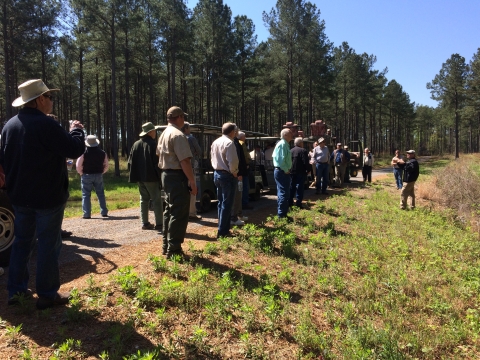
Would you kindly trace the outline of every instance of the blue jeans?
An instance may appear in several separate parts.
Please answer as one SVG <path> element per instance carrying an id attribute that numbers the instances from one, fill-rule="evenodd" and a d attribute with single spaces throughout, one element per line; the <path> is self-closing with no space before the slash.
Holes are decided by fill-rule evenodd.
<path id="1" fill-rule="evenodd" d="M 322 194 L 326 192 L 329 180 L 329 168 L 330 166 L 328 162 L 326 163 L 317 163 L 316 166 L 316 190 L 319 191 L 321 190 Z"/>
<path id="2" fill-rule="evenodd" d="M 101 215 L 107 215 L 108 213 L 104 191 L 103 180 L 103 174 L 83 174 L 81 177 L 82 201 L 83 217 L 91 217 L 91 193 L 93 189 L 94 189 L 98 199 L 101 211 Z"/>
<path id="3" fill-rule="evenodd" d="M 10 264 L 9 266 L 8 289 L 9 299 L 18 293 L 26 293 L 29 279 L 29 273 L 28 264 L 36 242 L 37 237 L 38 239 L 36 279 L 36 291 L 39 296 L 54 299 L 60 287 L 59 269 L 58 260 L 62 244 L 61 235 L 61 227 L 64 214 L 65 204 L 56 207 L 47 209 L 35 209 L 18 206 L 13 206 L 15 213 L 14 229 L 15 235 L 15 239 L 12 248 Z"/>
<path id="4" fill-rule="evenodd" d="M 397 189 L 402 189 L 403 185 L 402 174 L 402 170 L 399 168 L 393 168 L 393 170 L 395 178 Z"/>
<path id="5" fill-rule="evenodd" d="M 230 229 L 230 224 L 232 209 L 234 201 L 235 193 L 235 188 L 237 185 L 237 179 L 230 173 L 222 171 L 215 171 L 214 176 L 214 183 L 217 188 L 218 208 L 218 235 L 220 236 L 228 234 Z"/>
<path id="6" fill-rule="evenodd" d="M 279 218 L 283 218 L 287 216 L 289 206 L 290 190 L 291 177 L 282 170 L 278 168 L 275 168 L 274 173 L 274 177 L 277 187 L 277 195 L 278 209 L 277 214 Z"/>
<path id="7" fill-rule="evenodd" d="M 295 205 L 299 207 L 300 207 L 304 196 L 306 174 L 292 174 L 291 177 L 290 195 L 289 200 L 289 205 L 292 206 L 294 205 L 293 200 L 296 194 L 296 201 Z"/>

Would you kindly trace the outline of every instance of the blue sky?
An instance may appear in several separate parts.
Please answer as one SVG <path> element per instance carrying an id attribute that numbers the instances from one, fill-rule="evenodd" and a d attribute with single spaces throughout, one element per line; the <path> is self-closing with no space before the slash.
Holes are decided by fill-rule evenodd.
<path id="1" fill-rule="evenodd" d="M 345 41 L 358 53 L 366 52 L 377 56 L 376 68 L 381 70 L 388 66 L 387 80 L 394 79 L 403 86 L 404 91 L 409 94 L 411 100 L 418 104 L 436 107 L 438 103 L 430 98 L 430 91 L 426 89 L 426 83 L 433 80 L 445 61 L 454 53 L 461 54 L 468 64 L 480 46 L 480 0 L 312 0 L 321 12 L 321 18 L 325 21 L 326 34 L 336 47 Z M 276 0 L 223 0 L 231 8 L 233 17 L 237 15 L 247 15 L 254 22 L 259 42 L 268 38 L 268 31 L 264 25 L 262 18 L 262 11 L 269 11 L 276 5 Z M 188 7 L 193 9 L 197 0 L 188 0 Z"/>

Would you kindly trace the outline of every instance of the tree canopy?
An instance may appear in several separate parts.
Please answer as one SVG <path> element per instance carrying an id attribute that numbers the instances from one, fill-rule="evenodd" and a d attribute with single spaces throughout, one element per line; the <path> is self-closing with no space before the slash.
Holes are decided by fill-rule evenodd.
<path id="1" fill-rule="evenodd" d="M 439 103 L 438 109 L 422 107 L 414 103 L 398 81 L 387 78 L 388 69 L 375 69 L 376 55 L 356 51 L 346 42 L 335 46 L 328 38 L 325 23 L 316 4 L 303 0 L 278 0 L 275 7 L 264 11 L 263 19 L 270 33 L 268 40 L 258 43 L 254 23 L 246 15 L 232 16 L 231 8 L 221 0 L 199 0 L 195 8 L 189 9 L 183 0 L 4 0 L 1 9 L 0 62 L 3 73 L 0 82 L 4 90 L 0 94 L 0 113 L 3 124 L 18 111 L 10 105 L 18 94 L 17 85 L 31 78 L 42 78 L 48 86 L 61 88 L 54 109 L 66 128 L 69 119 L 81 119 L 88 131 L 102 138 L 105 149 L 115 160 L 118 174 L 118 156 L 126 156 L 143 123 L 165 124 L 165 111 L 172 105 L 179 105 L 188 113 L 190 122 L 219 125 L 226 121 L 237 122 L 241 128 L 277 134 L 285 122 L 291 121 L 301 126 L 307 136 L 310 123 L 323 119 L 341 142 L 359 139 L 376 153 L 391 152 L 395 149 L 417 148 L 425 153 L 451 152 L 455 143 L 457 151 L 479 151 L 480 81 L 480 48 L 469 65 L 457 53 L 452 56 L 428 86 Z"/>

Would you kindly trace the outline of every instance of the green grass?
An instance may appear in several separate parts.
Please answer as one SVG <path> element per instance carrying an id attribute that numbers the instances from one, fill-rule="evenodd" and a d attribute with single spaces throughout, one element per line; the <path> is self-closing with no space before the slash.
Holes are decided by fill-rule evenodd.
<path id="1" fill-rule="evenodd" d="M 260 225 L 251 224 L 235 231 L 236 239 L 222 239 L 198 251 L 192 241 L 185 248 L 191 256 L 188 261 L 166 261 L 163 257 L 152 254 L 142 263 L 118 268 L 107 281 L 97 282 L 94 275 L 89 276 L 84 287 L 75 293 L 75 302 L 64 326 L 67 333 L 92 322 L 102 324 L 115 322 L 115 326 L 97 329 L 96 342 L 104 347 L 94 353 L 88 346 L 88 334 L 77 333 L 62 351 L 114 359 L 182 358 L 213 359 L 233 358 L 274 359 L 472 359 L 480 357 L 480 245 L 478 235 L 462 228 L 448 212 L 438 212 L 421 207 L 414 211 L 399 210 L 399 194 L 387 186 L 393 178 L 306 205 L 308 209 L 292 211 L 293 223 L 270 218 Z M 137 349 L 122 339 L 136 333 L 148 338 L 153 347 Z M 438 163 L 422 164 L 422 175 L 438 168 Z M 26 349 L 35 353 L 35 345 L 29 345 Z M 421 181 L 428 181 L 428 176 L 423 175 Z M 25 323 L 21 331 L 28 331 Z"/>

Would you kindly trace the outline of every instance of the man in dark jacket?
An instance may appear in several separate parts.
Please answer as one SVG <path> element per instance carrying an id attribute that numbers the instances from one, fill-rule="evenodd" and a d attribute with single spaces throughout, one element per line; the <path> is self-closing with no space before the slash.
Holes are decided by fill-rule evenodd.
<path id="1" fill-rule="evenodd" d="M 138 184 L 140 195 L 140 210 L 143 230 L 154 229 L 160 231 L 163 226 L 163 211 L 160 182 L 161 184 L 160 170 L 158 166 L 159 159 L 156 153 L 156 131 L 161 126 L 155 126 L 150 122 L 141 125 L 143 130 L 140 134 L 140 138 L 132 147 L 129 156 L 128 162 L 129 172 L 129 182 Z M 150 199 L 152 200 L 155 219 L 155 226 L 149 222 L 149 205 Z"/>
<path id="2" fill-rule="evenodd" d="M 244 150 L 239 140 L 238 135 L 239 131 L 238 128 L 235 128 L 235 136 L 233 139 L 239 161 L 237 177 L 238 181 L 236 186 L 235 187 L 235 194 L 233 206 L 231 214 L 231 226 L 244 226 L 245 221 L 249 219 L 243 216 L 242 207 L 242 197 L 244 188 L 243 183 L 244 181 L 248 181 L 247 174 L 248 176 L 248 167 L 247 162 L 245 156 Z M 238 183 L 242 182 L 241 188 Z"/>
<path id="3" fill-rule="evenodd" d="M 91 219 L 91 193 L 94 189 L 99 202 L 101 215 L 103 217 L 108 217 L 108 210 L 106 204 L 103 181 L 103 174 L 108 171 L 108 158 L 105 152 L 98 147 L 100 142 L 95 135 L 88 135 L 86 141 L 85 140 L 86 148 L 85 153 L 77 159 L 76 168 L 81 177 L 82 203 L 83 219 Z"/>
<path id="4" fill-rule="evenodd" d="M 397 161 L 397 164 L 404 173 L 403 178 L 403 185 L 401 193 L 401 200 L 400 205 L 401 209 L 406 209 L 408 197 L 411 197 L 411 210 L 415 209 L 415 194 L 414 189 L 415 183 L 418 178 L 419 174 L 419 165 L 417 160 L 415 157 L 415 150 L 407 150 L 407 159 L 406 163 L 403 159 Z"/>
<path id="5" fill-rule="evenodd" d="M 308 152 L 303 146 L 303 140 L 301 137 L 297 137 L 294 141 L 294 147 L 290 150 L 292 157 L 291 180 L 290 193 L 289 206 L 294 206 L 293 200 L 296 193 L 296 201 L 295 205 L 300 208 L 303 208 L 302 203 L 304 192 L 306 177 L 308 172 L 311 168 L 311 165 L 309 163 Z"/>
<path id="6" fill-rule="evenodd" d="M 52 118 L 45 115 L 53 111 L 53 92 L 59 89 L 50 89 L 39 79 L 27 81 L 19 86 L 20 96 L 12 104 L 15 108 L 23 105 L 18 114 L 9 120 L 3 129 L 1 139 L 0 162 L 5 170 L 7 191 L 15 212 L 14 234 L 15 238 L 12 248 L 9 270 L 8 287 L 8 305 L 19 304 L 18 296 L 31 296 L 27 287 L 29 278 L 28 264 L 36 239 L 38 239 L 36 289 L 38 297 L 36 305 L 39 310 L 68 303 L 70 293 L 59 293 L 60 283 L 58 259 L 62 243 L 60 232 L 67 198 L 69 197 L 66 158 L 78 158 L 85 150 L 83 127 L 78 120 L 71 123 L 69 134 Z"/>

